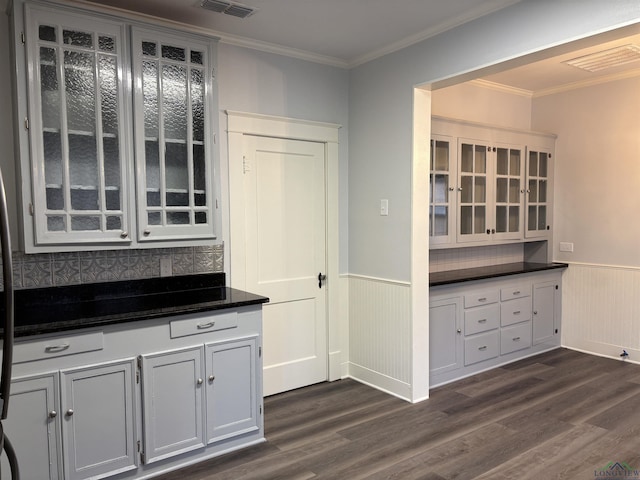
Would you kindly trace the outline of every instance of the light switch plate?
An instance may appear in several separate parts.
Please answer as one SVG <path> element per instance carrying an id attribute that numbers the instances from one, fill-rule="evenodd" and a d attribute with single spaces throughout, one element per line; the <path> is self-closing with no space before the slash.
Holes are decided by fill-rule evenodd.
<path id="1" fill-rule="evenodd" d="M 380 215 L 383 216 L 388 216 L 389 212 L 388 208 L 388 199 L 381 199 L 380 204 Z"/>
<path id="2" fill-rule="evenodd" d="M 574 250 L 574 244 L 571 242 L 560 242 L 560 247 L 559 247 L 561 252 L 573 252 Z"/>

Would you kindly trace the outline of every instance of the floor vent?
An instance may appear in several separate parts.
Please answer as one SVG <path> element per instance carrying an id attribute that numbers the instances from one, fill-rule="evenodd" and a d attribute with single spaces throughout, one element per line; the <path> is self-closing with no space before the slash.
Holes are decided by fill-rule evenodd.
<path id="1" fill-rule="evenodd" d="M 632 44 L 626 45 L 591 54 L 568 60 L 563 63 L 591 72 L 595 72 L 623 65 L 640 60 L 640 46 Z"/>
<path id="2" fill-rule="evenodd" d="M 220 0 L 204 0 L 201 4 L 202 8 L 218 13 L 222 13 L 240 18 L 246 18 L 255 13 L 257 9 L 239 3 Z"/>

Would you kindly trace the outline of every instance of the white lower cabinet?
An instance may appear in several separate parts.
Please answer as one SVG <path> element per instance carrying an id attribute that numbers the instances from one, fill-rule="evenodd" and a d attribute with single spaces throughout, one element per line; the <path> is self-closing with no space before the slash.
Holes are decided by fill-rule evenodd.
<path id="1" fill-rule="evenodd" d="M 526 273 L 486 280 L 471 281 L 435 287 L 430 290 L 430 386 L 437 386 L 485 370 L 560 346 L 560 296 L 561 270 L 551 270 L 532 273 Z"/>
<path id="2" fill-rule="evenodd" d="M 144 463 L 150 463 L 204 446 L 204 416 L 203 409 L 205 392 L 203 382 L 203 346 L 196 347 L 175 351 L 141 355 L 144 441 Z"/>
<path id="3" fill-rule="evenodd" d="M 14 371 L 8 417 L 2 424 L 16 451 L 22 479 L 67 480 L 99 479 L 117 475 L 118 480 L 148 478 L 202 460 L 264 441 L 262 406 L 261 307 L 244 307 L 213 314 L 207 312 L 142 322 L 137 325 L 108 326 L 97 332 L 20 339 L 16 344 Z M 50 357 L 53 346 L 62 345 L 73 354 Z M 8 476 L 8 464 L 3 457 L 0 467 L 3 476 Z"/>
<path id="4" fill-rule="evenodd" d="M 461 312 L 461 297 L 452 297 L 430 302 L 429 314 L 430 326 L 429 349 L 429 366 L 431 374 L 435 375 L 458 369 L 463 363 Z"/>
<path id="5" fill-rule="evenodd" d="M 5 433 L 12 443 L 15 449 L 22 479 L 31 479 L 56 480 L 62 478 L 62 449 L 60 445 L 60 423 L 58 419 L 60 409 L 59 386 L 59 377 L 58 372 L 16 379 L 12 383 L 9 404 L 9 415 L 3 422 Z M 1 468 L 4 476 L 8 477 L 8 463 L 6 459 L 6 455 L 2 455 L 2 463 Z"/>
<path id="6" fill-rule="evenodd" d="M 135 363 L 134 358 L 122 361 L 61 371 L 61 394 L 62 438 L 64 457 L 64 478 L 70 480 L 93 478 L 101 478 L 137 468 L 134 391 L 135 387 Z"/>
<path id="7" fill-rule="evenodd" d="M 47 374 L 16 379 L 12 383 L 9 414 L 5 424 L 5 431 L 15 448 L 22 478 L 29 479 L 55 479 L 62 478 L 70 480 L 92 478 L 97 479 L 134 469 L 137 465 L 135 427 L 136 423 L 134 392 L 135 386 L 134 359 L 120 361 L 58 371 Z"/>
<path id="8" fill-rule="evenodd" d="M 245 339 L 219 342 L 206 345 L 206 376 L 207 386 L 206 390 L 207 438 L 207 443 L 213 443 L 259 430 L 260 403 L 256 402 L 257 374 L 258 336 Z"/>

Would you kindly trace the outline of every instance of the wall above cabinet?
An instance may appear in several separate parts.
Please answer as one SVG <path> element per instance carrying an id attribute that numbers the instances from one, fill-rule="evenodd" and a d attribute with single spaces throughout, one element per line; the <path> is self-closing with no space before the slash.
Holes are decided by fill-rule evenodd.
<path id="1" fill-rule="evenodd" d="M 16 120 L 18 140 L 23 246 L 26 253 L 154 246 L 175 246 L 211 243 L 220 222 L 214 174 L 218 158 L 215 136 L 217 129 L 217 91 L 215 87 L 216 39 L 199 36 L 55 3 L 43 2 L 14 2 L 12 20 L 16 67 Z"/>
<path id="2" fill-rule="evenodd" d="M 550 238 L 552 221 L 553 171 L 551 162 L 555 141 L 554 135 L 488 126 L 471 122 L 436 117 L 432 117 L 431 161 L 430 176 L 430 248 L 448 248 L 460 246 L 498 244 Z"/>

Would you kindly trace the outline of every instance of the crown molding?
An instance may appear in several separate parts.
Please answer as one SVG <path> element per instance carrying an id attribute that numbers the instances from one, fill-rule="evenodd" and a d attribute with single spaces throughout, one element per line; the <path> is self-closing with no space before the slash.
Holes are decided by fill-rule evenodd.
<path id="1" fill-rule="evenodd" d="M 537 98 L 550 95 L 583 88 L 616 81 L 640 76 L 640 68 L 639 68 L 613 74 L 601 76 L 591 79 L 574 82 L 536 91 L 533 94 L 533 98 Z"/>
<path id="2" fill-rule="evenodd" d="M 521 96 L 530 98 L 534 96 L 534 92 L 529 90 L 515 87 L 485 80 L 483 79 L 476 79 L 468 82 L 479 87 L 493 90 L 498 91 L 509 94 Z"/>

